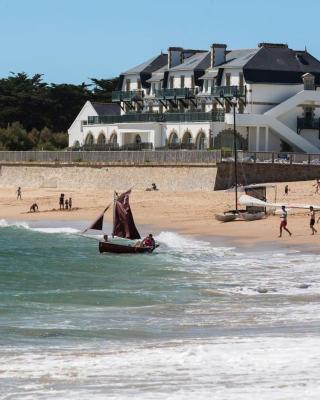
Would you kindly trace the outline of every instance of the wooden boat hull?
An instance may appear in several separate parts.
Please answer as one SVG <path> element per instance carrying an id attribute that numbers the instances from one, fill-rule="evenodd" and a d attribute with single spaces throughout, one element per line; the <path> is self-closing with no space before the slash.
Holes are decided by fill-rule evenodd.
<path id="1" fill-rule="evenodd" d="M 155 248 L 149 247 L 136 246 L 124 245 L 110 242 L 100 241 L 99 244 L 99 249 L 100 253 L 106 253 L 127 254 L 133 254 L 152 253 L 154 249 Z M 158 245 L 155 246 L 158 247 Z"/>
<path id="2" fill-rule="evenodd" d="M 229 222 L 235 220 L 237 218 L 237 214 L 233 213 L 228 213 L 224 214 L 223 213 L 219 214 L 215 214 L 215 217 L 218 221 L 223 222 Z"/>

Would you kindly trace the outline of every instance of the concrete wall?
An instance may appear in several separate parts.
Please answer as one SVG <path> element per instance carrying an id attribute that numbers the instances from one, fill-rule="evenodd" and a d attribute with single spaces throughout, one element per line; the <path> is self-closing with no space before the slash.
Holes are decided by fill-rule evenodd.
<path id="1" fill-rule="evenodd" d="M 320 165 L 302 165 L 270 164 L 262 164 L 244 163 L 238 166 L 238 182 L 242 184 L 264 183 L 273 182 L 285 182 L 300 181 L 316 179 L 320 177 Z M 215 184 L 215 190 L 219 190 L 226 189 L 234 185 L 234 165 L 231 163 L 219 163 L 217 173 Z"/>
<path id="2" fill-rule="evenodd" d="M 143 190 L 151 186 L 151 183 L 155 182 L 160 190 L 165 191 L 213 191 L 216 174 L 216 167 L 134 167 L 100 167 L 50 166 L 16 166 L 2 165 L 0 168 L 0 188 L 23 186 L 21 187 L 37 188 L 78 189 L 82 188 L 91 189 L 124 190 L 132 186 L 139 190 Z"/>

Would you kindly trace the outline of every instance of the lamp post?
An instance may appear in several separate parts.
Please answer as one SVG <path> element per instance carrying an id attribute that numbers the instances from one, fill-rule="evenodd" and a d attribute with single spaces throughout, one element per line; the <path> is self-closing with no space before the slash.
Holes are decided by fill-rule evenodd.
<path id="1" fill-rule="evenodd" d="M 233 127 L 234 147 L 234 164 L 235 184 L 235 199 L 236 213 L 238 213 L 238 180 L 237 161 L 238 161 L 237 156 L 237 152 L 236 133 L 236 113 L 237 99 L 235 96 L 231 101 L 231 103 L 233 107 Z"/>

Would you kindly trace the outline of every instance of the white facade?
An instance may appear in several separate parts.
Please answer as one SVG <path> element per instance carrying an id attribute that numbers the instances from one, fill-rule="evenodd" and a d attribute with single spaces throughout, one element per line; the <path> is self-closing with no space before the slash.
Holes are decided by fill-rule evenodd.
<path id="1" fill-rule="evenodd" d="M 287 79 L 285 71 L 275 77 L 275 81 L 260 82 L 249 76 L 246 69 L 247 63 L 261 53 L 261 48 L 226 52 L 224 45 L 212 45 L 211 50 L 204 52 L 174 48 L 168 55 L 168 64 L 148 73 L 147 86 L 143 86 L 141 78 L 143 72 L 136 71 L 124 74 L 119 93 L 139 92 L 139 96 L 133 93 L 132 98 L 128 100 L 121 100 L 122 115 L 115 119 L 101 118 L 107 116 L 99 115 L 89 102 L 86 103 L 69 130 L 69 145 L 117 144 L 119 148 L 127 145 L 149 143 L 153 149 L 171 145 L 201 149 L 213 147 L 217 136 L 233 129 L 233 117 L 230 92 L 230 88 L 242 93 L 236 105 L 236 125 L 238 133 L 246 140 L 249 151 L 281 151 L 284 143 L 293 150 L 312 153 L 320 153 L 320 92 L 314 82 L 315 77 L 301 72 L 301 77 L 294 71 L 287 70 L 294 78 Z M 280 50 L 286 53 L 285 45 L 269 45 L 275 53 Z M 301 52 L 296 52 L 297 63 Z M 261 70 L 269 80 L 268 72 Z M 302 55 L 307 57 L 308 53 Z"/>

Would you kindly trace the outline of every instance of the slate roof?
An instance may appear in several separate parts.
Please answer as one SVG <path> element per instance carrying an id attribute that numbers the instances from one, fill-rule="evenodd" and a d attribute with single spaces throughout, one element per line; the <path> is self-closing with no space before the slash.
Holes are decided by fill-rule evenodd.
<path id="1" fill-rule="evenodd" d="M 192 71 L 196 69 L 206 69 L 209 67 L 210 63 L 210 52 L 198 52 L 184 60 L 184 62 L 174 67 L 170 68 L 170 71 Z"/>
<path id="2" fill-rule="evenodd" d="M 148 60 L 143 63 L 136 66 L 130 69 L 125 72 L 123 72 L 123 75 L 137 74 L 144 73 L 151 73 L 159 69 L 168 63 L 168 54 L 160 54 Z"/>
<path id="3" fill-rule="evenodd" d="M 320 62 L 314 57 L 306 51 L 299 51 L 284 47 L 261 47 L 257 53 L 245 64 L 243 69 L 246 82 L 251 83 L 268 83 L 291 84 L 302 84 L 302 75 L 308 72 L 316 76 L 316 82 L 320 82 Z"/>
<path id="4" fill-rule="evenodd" d="M 91 102 L 92 105 L 95 110 L 99 116 L 108 115 L 120 115 L 120 111 L 121 109 L 119 105 L 115 103 L 105 103 Z"/>

